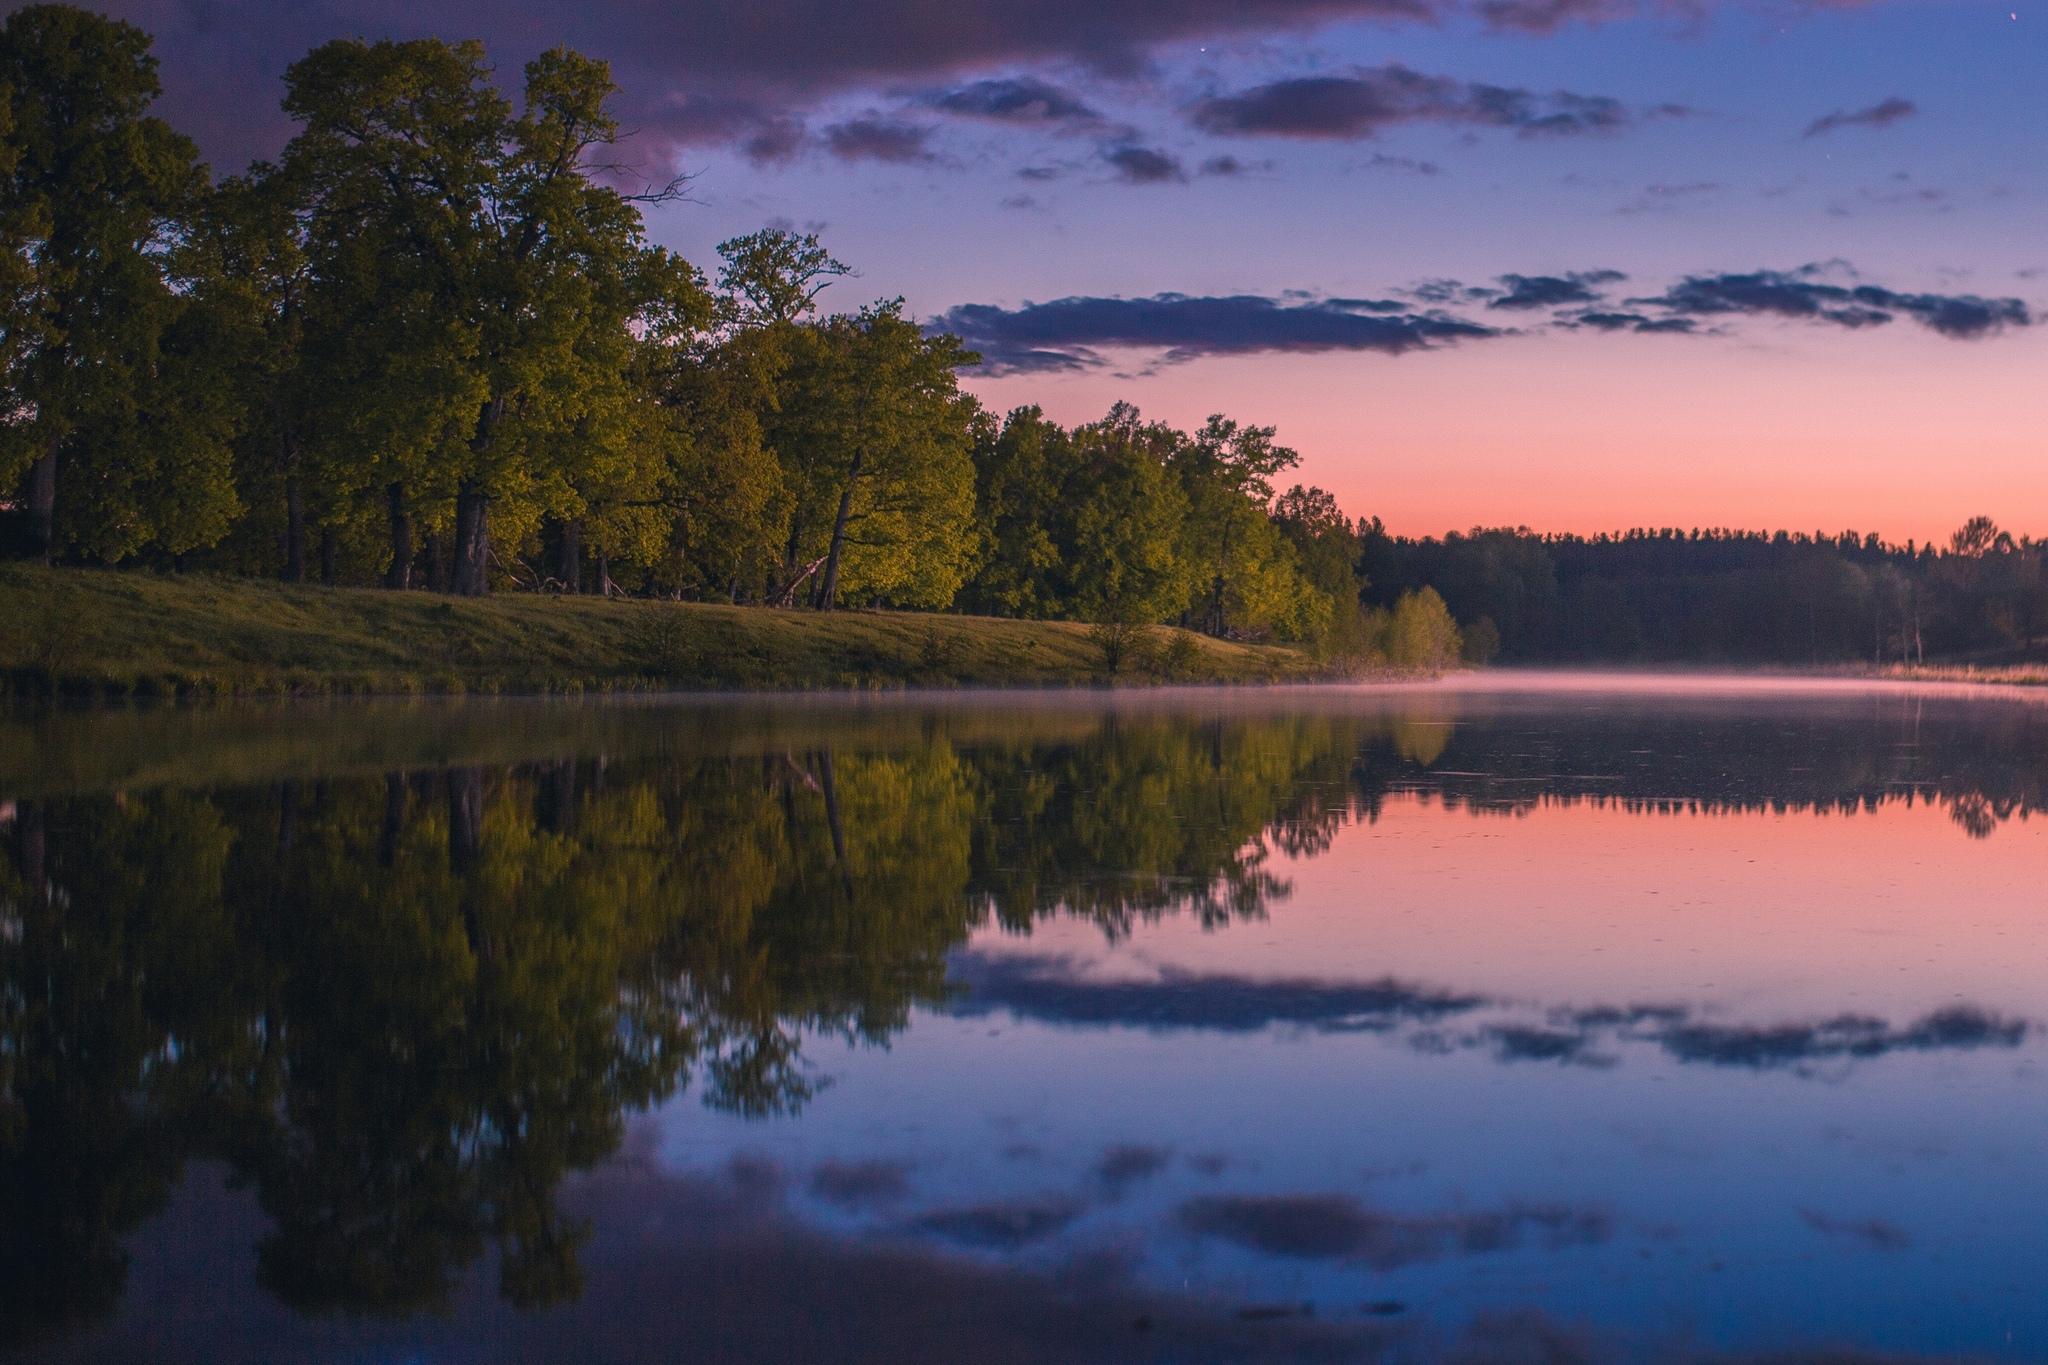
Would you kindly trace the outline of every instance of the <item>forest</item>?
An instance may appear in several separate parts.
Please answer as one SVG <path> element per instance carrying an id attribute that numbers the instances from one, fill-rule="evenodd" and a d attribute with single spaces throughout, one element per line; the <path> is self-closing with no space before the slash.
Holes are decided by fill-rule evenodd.
<path id="1" fill-rule="evenodd" d="M 483 595 L 496 590 L 621 594 L 810 608 L 940 609 L 1138 625 L 1171 620 L 1218 635 L 1356 645 L 1362 639 L 1349 524 L 1326 493 L 1272 483 L 1299 459 L 1263 428 L 1216 417 L 1190 434 L 1117 406 L 1102 421 L 1066 431 L 1028 408 L 999 420 L 957 387 L 957 371 L 978 361 L 954 336 L 928 333 L 889 298 L 827 313 L 820 295 L 855 275 L 813 236 L 772 227 L 722 243 L 711 274 L 647 240 L 641 210 L 682 196 L 685 184 L 627 186 L 607 65 L 558 48 L 527 64 L 516 107 L 477 43 L 330 41 L 287 69 L 283 106 L 299 130 L 277 159 L 216 180 L 191 141 L 148 112 L 158 86 L 145 32 L 66 5 L 18 9 L 0 32 L 0 78 L 9 88 L 0 215 L 7 241 L 0 475 L 13 551 L 33 559 Z M 1439 604 L 1424 643 L 1456 653 Z"/>
<path id="2" fill-rule="evenodd" d="M 559 47 L 526 64 L 515 100 L 479 42 L 334 40 L 286 69 L 282 107 L 297 129 L 276 160 L 217 175 L 192 140 L 149 112 L 160 88 L 147 32 L 72 6 L 17 8 L 0 35 L 0 552 L 32 561 L 448 593 L 598 594 L 828 611 L 853 607 L 1092 622 L 1115 633 L 1162 622 L 1225 639 L 1300 643 L 1317 659 L 1439 668 L 1455 660 L 1710 660 L 1803 663 L 2026 653 L 2042 630 L 2041 548 L 1978 519 L 1941 550 L 1869 537 L 1662 531 L 1587 538 L 1495 529 L 1413 541 L 1348 515 L 1326 490 L 1282 482 L 1300 458 L 1265 427 L 1217 415 L 1186 432 L 1118 403 L 1100 420 L 1065 428 L 1029 405 L 999 417 L 957 385 L 978 356 L 884 298 L 834 312 L 858 277 L 814 236 L 772 226 L 721 243 L 716 264 L 688 262 L 648 239 L 642 210 L 686 197 L 687 182 L 635 182 L 606 64 Z"/>
<path id="3" fill-rule="evenodd" d="M 2048 542 L 2013 537 L 1987 517 L 1975 517 L 1941 545 L 1890 544 L 1873 535 L 1644 530 L 1601 536 L 1539 535 L 1525 528 L 1481 529 L 1434 538 L 1397 538 L 1373 522 L 1357 527 L 1367 601 L 1391 599 L 1421 583 L 1432 586 L 1466 625 L 1469 644 L 1512 661 L 1715 661 L 1781 664 L 1918 662 L 1934 658 L 2004 663 L 2038 656 L 2048 625 Z"/>

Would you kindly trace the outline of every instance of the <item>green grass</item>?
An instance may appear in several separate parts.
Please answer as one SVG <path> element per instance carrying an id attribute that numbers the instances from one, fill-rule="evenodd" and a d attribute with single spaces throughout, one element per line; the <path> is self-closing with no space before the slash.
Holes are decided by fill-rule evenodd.
<path id="1" fill-rule="evenodd" d="M 296 694 L 547 693 L 626 690 L 1088 685 L 1107 681 L 1103 651 L 1084 625 L 925 614 L 853 611 L 826 613 L 521 594 L 478 599 L 108 570 L 57 570 L 13 564 L 0 568 L 0 679 L 13 694 L 97 696 Z M 1125 663 L 1116 682 L 1185 681 L 1248 683 L 1308 680 L 1319 670 L 1301 650 L 1200 639 L 1177 655 L 1168 678 L 1156 647 Z"/>

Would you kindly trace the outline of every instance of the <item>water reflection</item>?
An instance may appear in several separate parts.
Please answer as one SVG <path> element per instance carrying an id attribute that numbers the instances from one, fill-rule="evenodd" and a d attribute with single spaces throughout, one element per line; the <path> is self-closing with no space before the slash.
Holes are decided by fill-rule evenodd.
<path id="1" fill-rule="evenodd" d="M 1461 1031 L 1443 1027 L 1447 1018 L 1517 1009 L 1518 1001 L 1457 994 L 1388 979 L 1355 984 L 1320 979 L 1272 980 L 1164 969 L 1155 980 L 1091 980 L 1063 959 L 966 952 L 956 958 L 956 971 L 968 990 L 954 1012 L 965 1015 L 994 1013 L 1056 1024 L 1247 1032 L 1287 1023 L 1329 1032 L 1405 1033 L 1408 1043 L 1424 1051 L 1482 1050 L 1504 1061 L 1552 1061 L 1611 1067 L 1622 1044 L 1652 1044 L 1672 1060 L 1726 1066 L 1799 1070 L 1822 1061 L 1877 1058 L 1893 1052 L 2019 1047 L 2036 1026 L 1968 1005 L 1942 1008 L 1898 1027 L 1879 1017 L 1845 1014 L 1821 1020 L 1762 1025 L 1715 1023 L 1685 1005 L 1640 1005 L 1545 1011 L 1523 1022 L 1479 1024 Z"/>
<path id="2" fill-rule="evenodd" d="M 854 1077 L 829 1058 L 914 1037 L 916 1019 L 954 1021 L 962 1064 L 986 1074 L 1003 1027 L 1124 1032 L 1202 1046 L 1290 1033 L 1391 1047 L 1419 1061 L 1606 1072 L 1634 1064 L 1822 1078 L 1890 1056 L 2018 1055 L 2038 1027 L 2003 1001 L 1739 1018 L 1690 998 L 1542 1001 L 1460 980 L 1222 964 L 1032 948 L 1057 925 L 1119 950 L 1172 923 L 1220 943 L 1275 914 L 1345 832 L 1420 809 L 1464 821 L 1601 810 L 1642 820 L 1937 807 L 1953 822 L 1955 855 L 2041 808 L 2048 716 L 2029 706 L 1879 694 L 1818 700 L 1312 696 L 1277 706 L 1002 699 L 923 706 L 452 707 L 23 717 L 0 729 L 0 1167 L 0 1330 L 12 1347 L 114 1357 L 166 1349 L 127 1293 L 138 1237 L 179 1200 L 261 1213 L 239 1247 L 203 1219 L 145 1253 L 152 1292 L 254 1253 L 254 1288 L 219 1295 L 240 1331 L 270 1312 L 367 1314 L 333 1352 L 432 1340 L 437 1358 L 490 1358 L 509 1321 L 535 1342 L 685 1343 L 706 1357 L 758 1358 L 778 1312 L 842 1323 L 788 1354 L 944 1358 L 999 1337 L 1030 1358 L 1140 1358 L 1365 1357 L 1423 1342 L 1401 1302 L 1363 1299 L 1340 1322 L 1264 1296 L 1272 1276 L 1247 1268 L 1237 1293 L 1170 1294 L 1160 1260 L 1209 1254 L 1375 1272 L 1612 1246 L 1627 1226 L 1610 1202 L 1502 1196 L 1457 1207 L 1394 1210 L 1348 1189 L 1227 1188 L 1246 1159 L 1129 1137 L 1100 1145 L 1078 1181 L 966 1179 L 928 1191 L 920 1158 L 857 1151 L 796 1169 L 754 1155 L 687 1169 L 627 1143 L 635 1117 L 692 1094 L 724 1123 L 778 1132 Z M 1550 1318 L 1482 1309 L 1428 1340 L 1474 1359 L 1594 1349 Z M 1911 1236 L 1882 1218 L 1815 1207 L 1801 1212 L 1808 1234 L 1881 1251 L 1907 1248 Z M 674 1296 L 693 1276 L 750 1288 L 744 1303 Z M 179 1349 L 225 1359 L 261 1348 L 200 1336 Z M 616 1313 L 658 1282 L 664 1322 Z M 1122 1240 L 1079 1238 L 1109 1217 Z M 1011 1168 L 1044 1159 L 1015 1141 Z M 832 1209 L 838 1232 L 799 1211 Z"/>

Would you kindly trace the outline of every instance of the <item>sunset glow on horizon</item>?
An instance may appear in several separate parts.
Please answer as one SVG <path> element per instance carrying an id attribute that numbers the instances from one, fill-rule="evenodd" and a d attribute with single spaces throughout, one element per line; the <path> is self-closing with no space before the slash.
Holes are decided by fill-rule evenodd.
<path id="1" fill-rule="evenodd" d="M 1542 1008 L 1632 1007 L 1703 1001 L 1730 1018 L 1926 1013 L 1965 993 L 1999 1003 L 2030 996 L 2048 925 L 2024 906 L 2048 833 L 2038 822 L 2011 820 L 1977 843 L 1939 802 L 1898 800 L 1860 812 L 1654 811 L 1576 799 L 1510 812 L 1456 810 L 1426 796 L 1390 797 L 1376 819 L 1345 828 L 1327 851 L 1304 858 L 1274 857 L 1270 870 L 1290 885 L 1265 920 L 1219 930 L 1184 917 L 1146 928 L 1136 958 L 1123 953 L 1119 970 L 1226 972 L 1261 980 L 1371 981 L 1389 978 L 1443 991 L 1502 997 Z M 988 930 L 983 950 L 1084 961 L 1104 952 L 1101 930 L 1080 919 L 1035 927 L 1027 938 Z"/>
<path id="2" fill-rule="evenodd" d="M 1635 340 L 1580 336 L 1513 339 L 1486 353 L 1214 359 L 1162 370 L 1137 382 L 1102 374 L 1051 380 L 1037 376 L 966 382 L 993 409 L 1035 401 L 1064 424 L 1095 420 L 1121 395 L 1143 395 L 1147 414 L 1190 426 L 1217 410 L 1280 426 L 1279 438 L 1302 452 L 1299 479 L 1331 489 L 1354 514 L 1380 517 L 1391 533 L 1420 537 L 1479 526 L 1528 526 L 1540 532 L 1591 534 L 1648 528 L 1874 532 L 1890 542 L 1942 543 L 1968 517 L 1988 514 L 2020 533 L 2048 525 L 2048 466 L 2041 433 L 2048 429 L 2048 334 L 2032 332 L 1991 345 L 1965 346 L 1910 334 L 1811 338 L 1784 334 L 1789 328 L 1743 339 L 1664 338 L 1670 350 L 1651 354 Z"/>

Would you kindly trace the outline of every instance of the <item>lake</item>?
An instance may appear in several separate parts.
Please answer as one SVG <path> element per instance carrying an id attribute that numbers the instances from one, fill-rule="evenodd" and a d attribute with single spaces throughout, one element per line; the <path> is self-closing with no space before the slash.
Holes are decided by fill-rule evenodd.
<path id="1" fill-rule="evenodd" d="M 1428 687 L 597 701 L 437 701 L 15 714 L 0 721 L 0 1316 L 7 1358 L 58 1361 L 1498 1361 L 2048 1359 L 2048 1034 L 2048 694 L 1850 682 L 1483 673 Z"/>

